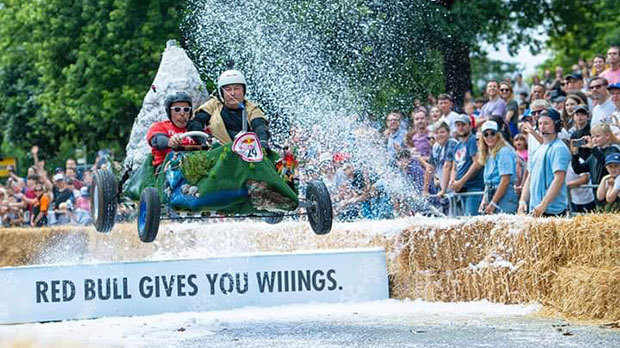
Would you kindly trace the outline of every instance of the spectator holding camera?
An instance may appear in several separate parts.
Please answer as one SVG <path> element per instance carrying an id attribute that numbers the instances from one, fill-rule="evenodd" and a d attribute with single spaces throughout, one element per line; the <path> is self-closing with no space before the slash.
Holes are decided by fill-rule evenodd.
<path id="1" fill-rule="evenodd" d="M 605 158 L 612 153 L 617 153 L 620 151 L 611 144 L 618 141 L 613 134 L 609 125 L 602 123 L 591 128 L 591 136 L 585 136 L 580 139 L 576 139 L 571 142 L 572 159 L 571 163 L 575 173 L 579 174 L 589 172 L 591 180 L 593 184 L 599 184 L 602 178 L 609 173 L 605 168 Z M 583 161 L 580 158 L 578 150 L 579 146 L 591 149 L 591 155 Z"/>
<path id="2" fill-rule="evenodd" d="M 499 127 L 495 121 L 486 121 L 481 128 L 482 140 L 479 144 L 479 151 L 478 160 L 480 164 L 484 166 L 484 193 L 480 207 L 480 211 L 486 214 L 501 213 L 515 213 L 517 209 L 518 199 L 514 187 L 517 175 L 516 168 L 516 153 L 506 141 L 499 131 Z"/>
<path id="3" fill-rule="evenodd" d="M 573 126 L 571 129 L 571 133 L 570 140 L 572 144 L 575 140 L 578 142 L 574 144 L 578 149 L 578 153 L 580 160 L 585 161 L 591 154 L 591 149 L 583 146 L 586 143 L 583 139 L 584 136 L 591 136 L 590 127 L 588 107 L 584 104 L 581 104 L 574 107 L 572 115 L 573 121 Z"/>

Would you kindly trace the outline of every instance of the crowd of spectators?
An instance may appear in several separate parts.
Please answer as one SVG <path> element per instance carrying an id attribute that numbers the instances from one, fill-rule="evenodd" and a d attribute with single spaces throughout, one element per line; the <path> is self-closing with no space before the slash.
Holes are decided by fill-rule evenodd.
<path id="1" fill-rule="evenodd" d="M 66 160 L 64 168 L 59 167 L 50 172 L 45 169 L 45 161 L 39 159 L 39 149 L 34 145 L 30 151 L 35 164 L 28 168 L 26 177 L 21 177 L 15 173 L 15 168 L 8 167 L 9 176 L 5 184 L 0 186 L 0 226 L 5 227 L 17 227 L 24 226 L 39 227 L 57 224 L 75 224 L 84 225 L 90 223 L 90 186 L 92 182 L 94 168 L 78 168 L 76 161 L 71 158 Z"/>
<path id="2" fill-rule="evenodd" d="M 301 176 L 320 177 L 326 182 L 332 196 L 337 216 L 343 219 L 400 216 L 429 211 L 429 207 L 423 204 L 408 204 L 406 200 L 422 197 L 438 211 L 458 215 L 471 215 L 501 213 L 530 213 L 536 216 L 552 216 L 575 212 L 595 211 L 599 206 L 616 204 L 620 186 L 620 48 L 612 45 L 605 56 L 597 55 L 589 61 L 580 60 L 567 75 L 561 67 L 555 68 L 555 77 L 548 69 L 541 77 L 533 75 L 531 87 L 519 73 L 499 81 L 487 81 L 484 95 L 476 98 L 468 91 L 463 106 L 455 106 L 451 95 L 428 96 L 426 106 L 417 101 L 408 117 L 397 109 L 387 114 L 383 125 L 368 123 L 368 129 L 383 140 L 392 167 L 403 174 L 415 189 L 387 190 L 385 180 L 377 179 L 374 171 L 349 160 L 348 152 L 332 151 L 322 152 L 305 148 L 296 133 L 290 145 L 297 148 L 297 154 L 306 164 Z M 457 210 L 453 211 L 449 198 L 459 202 Z"/>
<path id="3" fill-rule="evenodd" d="M 377 169 L 359 163 L 345 147 L 338 149 L 316 145 L 331 141 L 316 127 L 308 134 L 293 128 L 288 147 L 304 164 L 299 173 L 303 181 L 321 178 L 332 195 L 336 216 L 342 220 L 362 218 L 389 218 L 419 213 L 463 215 L 528 212 L 536 216 L 552 216 L 575 212 L 595 211 L 599 206 L 617 204 L 620 188 L 620 48 L 612 45 L 605 55 L 597 55 L 588 61 L 580 60 L 567 75 L 560 66 L 553 77 L 549 69 L 541 77 L 533 76 L 529 85 L 519 73 L 499 81 L 487 81 L 484 95 L 475 98 L 471 92 L 465 93 L 463 106 L 454 105 L 452 95 L 428 96 L 426 106 L 417 100 L 408 116 L 396 109 L 385 116 L 384 124 L 375 117 L 356 118 L 357 128 L 344 141 L 353 144 L 360 139 L 372 146 L 385 146 L 389 166 L 404 179 L 404 184 L 395 189 Z M 0 187 L 0 225 L 5 226 L 42 226 L 56 224 L 88 224 L 90 208 L 89 191 L 93 173 L 91 168 L 78 169 L 75 159 L 67 159 L 64 167 L 48 173 L 35 145 L 31 151 L 34 162 L 24 179 L 11 171 L 6 184 Z M 451 200 L 460 202 L 455 211 Z"/>

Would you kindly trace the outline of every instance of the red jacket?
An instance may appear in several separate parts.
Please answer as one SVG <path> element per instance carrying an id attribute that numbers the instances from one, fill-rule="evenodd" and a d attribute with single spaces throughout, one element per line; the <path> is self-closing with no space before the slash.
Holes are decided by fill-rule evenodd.
<path id="1" fill-rule="evenodd" d="M 176 134 L 181 134 L 187 132 L 186 128 L 180 128 L 174 125 L 169 119 L 168 120 L 155 123 L 151 126 L 147 134 L 147 141 L 150 146 L 151 142 L 151 138 L 157 134 L 164 134 L 169 138 Z M 164 150 L 160 150 L 152 147 L 153 161 L 153 166 L 157 166 L 163 162 L 166 156 L 171 150 L 171 148 L 167 148 Z M 188 137 L 182 140 L 184 145 L 196 144 L 191 138 L 192 137 Z"/>

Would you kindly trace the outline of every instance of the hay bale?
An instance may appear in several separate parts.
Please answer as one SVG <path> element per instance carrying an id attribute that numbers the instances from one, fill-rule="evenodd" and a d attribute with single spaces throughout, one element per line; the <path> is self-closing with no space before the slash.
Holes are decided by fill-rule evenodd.
<path id="1" fill-rule="evenodd" d="M 589 320 L 620 321 L 620 266 L 600 266 L 595 268 L 584 266 L 571 266 L 561 268 L 552 283 L 550 296 L 546 304 L 570 318 Z"/>
<path id="2" fill-rule="evenodd" d="M 156 241 L 147 245 L 138 240 L 135 223 L 119 224 L 108 234 L 96 233 L 92 227 L 63 227 L 43 229 L 0 229 L 0 266 L 31 264 L 70 257 L 88 261 L 126 261 L 196 257 L 197 253 L 205 257 L 225 254 L 255 252 L 283 252 L 300 250 L 381 247 L 386 249 L 391 297 L 421 299 L 431 301 L 461 301 L 486 300 L 504 303 L 525 303 L 536 301 L 552 306 L 568 316 L 591 318 L 617 318 L 617 312 L 609 309 L 613 305 L 620 308 L 611 295 L 620 293 L 617 287 L 618 271 L 620 264 L 620 215 L 581 215 L 570 219 L 538 219 L 520 216 L 491 216 L 457 220 L 453 219 L 413 218 L 386 222 L 376 221 L 336 224 L 330 234 L 317 237 L 304 221 L 286 221 L 276 226 L 254 221 L 177 224 L 162 224 Z M 586 294 L 587 283 L 598 284 L 595 294 Z M 562 299 L 563 293 L 583 294 L 568 301 Z M 571 279 L 573 269 L 582 273 L 576 279 Z M 608 272 L 594 275 L 589 269 Z"/>

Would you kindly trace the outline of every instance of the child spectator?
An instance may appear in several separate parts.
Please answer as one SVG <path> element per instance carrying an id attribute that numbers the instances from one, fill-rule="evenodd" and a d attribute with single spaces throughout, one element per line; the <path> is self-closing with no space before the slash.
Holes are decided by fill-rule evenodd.
<path id="1" fill-rule="evenodd" d="M 515 136 L 513 141 L 518 158 L 516 163 L 517 167 L 517 177 L 515 189 L 519 197 L 521 193 L 521 189 L 524 179 L 525 172 L 527 168 L 528 158 L 528 154 L 527 139 L 525 135 L 520 133 Z"/>
<path id="2" fill-rule="evenodd" d="M 91 221 L 89 216 L 90 210 L 90 200 L 89 189 L 86 187 L 82 187 L 80 190 L 80 197 L 77 198 L 75 208 L 76 208 L 75 215 L 76 223 L 84 225 Z"/>
<path id="3" fill-rule="evenodd" d="M 575 173 L 579 174 L 589 172 L 592 183 L 598 185 L 603 177 L 609 173 L 605 168 L 605 158 L 612 153 L 616 153 L 620 151 L 611 144 L 617 141 L 608 124 L 601 123 L 595 126 L 591 129 L 591 136 L 584 136 L 582 139 L 584 143 L 580 144 L 575 139 L 571 143 L 572 158 L 571 163 Z M 590 148 L 592 151 L 591 155 L 583 162 L 580 159 L 578 151 L 579 145 L 583 147 Z"/>
<path id="4" fill-rule="evenodd" d="M 430 183 L 434 181 L 437 177 L 439 184 L 439 191 L 436 195 L 440 198 L 448 192 L 448 186 L 454 158 L 454 153 L 457 142 L 456 140 L 450 137 L 450 128 L 446 122 L 440 121 L 435 127 L 435 135 L 436 141 L 433 146 L 429 163 L 425 177 L 424 188 L 423 192 L 429 192 Z"/>
<path id="5" fill-rule="evenodd" d="M 613 153 L 606 156 L 605 161 L 605 167 L 609 173 L 603 177 L 597 191 L 597 199 L 600 201 L 604 201 L 609 204 L 611 204 L 617 201 L 620 190 L 620 153 Z"/>

